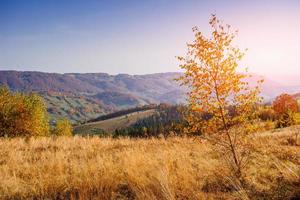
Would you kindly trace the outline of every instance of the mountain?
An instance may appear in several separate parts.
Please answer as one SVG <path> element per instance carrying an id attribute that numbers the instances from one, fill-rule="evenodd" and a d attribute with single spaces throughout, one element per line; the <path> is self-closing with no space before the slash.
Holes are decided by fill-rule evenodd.
<path id="1" fill-rule="evenodd" d="M 179 86 L 181 85 L 173 79 L 180 77 L 181 73 L 177 72 L 162 73 L 143 75 L 131 75 L 125 74 L 111 75 L 104 73 L 68 73 L 64 74 L 23 71 L 0 71 L 0 84 L 6 85 L 11 89 L 17 91 L 26 91 L 24 92 L 34 91 L 42 94 L 48 106 L 48 111 L 54 118 L 60 116 L 67 116 L 74 122 L 80 122 L 88 120 L 94 117 L 122 109 L 154 103 L 165 103 L 176 104 L 185 102 L 185 94 L 187 88 Z M 265 80 L 262 86 L 262 95 L 267 99 L 271 99 L 284 92 L 289 93 L 296 93 L 300 91 L 300 85 L 288 86 L 278 83 L 267 77 L 262 77 L 253 73 L 253 77 L 249 79 L 250 85 L 254 85 L 255 81 L 262 78 Z"/>
<path id="2" fill-rule="evenodd" d="M 30 91 L 45 92 L 49 91 L 58 92 L 65 92 L 89 95 L 96 95 L 101 99 L 109 95 L 115 95 L 119 94 L 123 99 L 125 95 L 130 95 L 142 99 L 146 102 L 151 101 L 156 101 L 160 102 L 164 98 L 163 95 L 170 92 L 180 94 L 180 91 L 184 91 L 174 79 L 180 75 L 180 73 L 163 73 L 144 75 L 126 75 L 128 74 L 111 75 L 103 73 L 84 73 L 86 74 L 72 73 L 61 74 L 53 73 L 9 71 L 0 71 L 0 84 L 7 85 L 10 89 L 20 91 Z M 168 94 L 169 97 L 172 94 Z"/>

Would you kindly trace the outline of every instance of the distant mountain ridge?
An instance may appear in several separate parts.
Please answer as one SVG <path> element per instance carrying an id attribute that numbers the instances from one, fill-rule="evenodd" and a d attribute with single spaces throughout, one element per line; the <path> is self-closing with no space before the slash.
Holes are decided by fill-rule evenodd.
<path id="1" fill-rule="evenodd" d="M 22 72 L 18 71 L 0 71 L 0 84 L 7 85 L 11 90 L 45 92 L 49 91 L 56 92 L 68 92 L 80 94 L 92 95 L 109 93 L 119 94 L 123 99 L 126 94 L 130 96 L 139 98 L 146 102 L 151 101 L 156 101 L 160 102 L 164 98 L 163 95 L 166 94 L 171 95 L 170 92 L 181 94 L 185 90 L 173 79 L 181 75 L 179 73 L 163 73 L 144 75 L 131 75 L 125 74 L 111 75 L 103 73 L 86 73 L 82 74 L 78 73 L 70 73 L 62 74 L 54 73 L 34 72 L 26 71 Z"/>
<path id="2" fill-rule="evenodd" d="M 56 105 L 62 104 L 69 105 L 79 117 L 73 121 L 87 120 L 91 117 L 84 115 L 83 106 L 88 103 L 90 108 L 92 103 L 98 102 L 99 104 L 93 116 L 99 115 L 122 109 L 153 103 L 165 103 L 176 104 L 185 102 L 187 89 L 183 87 L 174 79 L 179 77 L 182 73 L 176 72 L 161 73 L 142 75 L 131 75 L 125 74 L 111 75 L 104 73 L 67 73 L 63 74 L 55 73 L 36 72 L 26 71 L 0 71 L 0 84 L 6 85 L 11 89 L 17 91 L 34 91 L 42 94 L 50 107 L 53 106 L 50 110 L 53 110 L 54 105 L 51 99 L 57 100 Z M 282 93 L 296 93 L 300 91 L 300 84 L 295 86 L 285 86 L 269 79 L 264 77 L 265 81 L 262 86 L 262 95 L 267 99 L 271 99 Z M 253 75 L 253 78 L 248 80 L 252 86 L 257 80 L 262 78 L 258 75 Z M 81 101 L 79 105 L 71 104 L 69 99 L 76 95 L 76 102 Z M 80 107 L 81 113 L 76 113 L 76 109 Z M 68 105 L 63 110 L 69 110 Z M 69 98 L 62 98 L 59 96 L 64 96 Z M 59 110 L 56 114 L 52 115 L 59 115 Z M 77 98 L 81 95 L 81 100 Z M 50 95 L 50 98 L 46 98 Z"/>
<path id="3" fill-rule="evenodd" d="M 62 74 L 31 71 L 0 71 L 0 84 L 8 85 L 11 90 L 46 92 L 46 91 L 79 93 L 86 94 L 96 94 L 106 92 L 110 92 L 124 94 L 130 94 L 144 98 L 146 100 L 153 100 L 160 101 L 164 99 L 167 101 L 178 101 L 176 100 L 172 100 L 173 97 L 180 96 L 186 89 L 182 87 L 174 79 L 179 77 L 182 74 L 178 72 L 171 72 L 151 74 L 141 75 L 132 75 L 126 74 L 110 75 L 106 73 L 68 73 Z M 300 91 L 300 80 L 299 85 L 291 86 L 286 86 L 270 79 L 253 73 L 253 77 L 248 81 L 252 83 L 261 78 L 266 79 L 262 87 L 262 92 L 264 96 L 273 98 L 281 92 L 296 93 Z M 179 99 L 183 100 L 184 98 Z"/>

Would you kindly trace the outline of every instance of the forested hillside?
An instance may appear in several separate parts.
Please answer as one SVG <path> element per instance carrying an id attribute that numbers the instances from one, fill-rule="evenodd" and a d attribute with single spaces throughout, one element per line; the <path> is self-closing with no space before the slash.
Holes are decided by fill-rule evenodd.
<path id="1" fill-rule="evenodd" d="M 180 88 L 180 84 L 174 80 L 182 74 L 178 72 L 161 73 L 142 75 L 131 75 L 125 74 L 111 75 L 104 73 L 68 73 L 64 74 L 24 71 L 0 71 L 0 85 L 7 85 L 11 90 L 44 92 L 46 91 L 74 93 L 84 95 L 95 95 L 101 100 L 106 101 L 111 100 L 108 98 L 124 98 L 124 94 L 131 98 L 137 98 L 137 101 L 159 103 L 159 102 L 174 103 L 184 102 L 185 100 L 184 94 L 186 90 L 185 86 Z M 272 80 L 272 77 L 264 77 L 264 82 L 262 86 L 262 95 L 269 99 L 273 98 L 283 92 L 290 93 L 296 93 L 300 91 L 300 85 L 290 86 L 286 86 Z M 261 79 L 260 75 L 253 74 L 249 80 L 250 84 L 256 82 L 256 80 Z"/>
<path id="2" fill-rule="evenodd" d="M 109 101 L 112 99 L 132 99 L 136 105 L 139 101 L 150 102 L 148 101 L 157 102 L 163 101 L 166 99 L 172 103 L 185 99 L 181 97 L 184 90 L 174 79 L 181 75 L 178 73 L 163 73 L 144 75 L 126 75 L 128 74 L 111 75 L 103 73 L 90 73 L 82 74 L 76 73 L 60 74 L 54 73 L 32 72 L 4 71 L 0 71 L 0 84 L 7 85 L 11 90 L 46 92 L 47 91 L 77 93 L 75 94 L 90 95 L 94 95 L 94 97 L 104 101 Z M 170 96 L 175 97 L 175 99 L 167 98 Z"/>

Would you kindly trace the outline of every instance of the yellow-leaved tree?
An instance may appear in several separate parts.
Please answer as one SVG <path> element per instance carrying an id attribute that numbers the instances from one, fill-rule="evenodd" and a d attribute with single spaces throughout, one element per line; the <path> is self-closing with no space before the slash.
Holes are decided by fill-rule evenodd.
<path id="1" fill-rule="evenodd" d="M 59 119 L 58 121 L 57 119 L 56 125 L 52 131 L 52 134 L 58 136 L 71 136 L 73 135 L 72 132 L 73 129 L 71 124 L 68 119 Z"/>
<path id="2" fill-rule="evenodd" d="M 255 117 L 255 105 L 261 100 L 258 96 L 259 92 L 259 87 L 250 87 L 247 81 L 248 76 L 246 68 L 244 73 L 238 72 L 238 63 L 245 54 L 238 48 L 233 45 L 233 40 L 238 32 L 232 32 L 229 25 L 225 25 L 213 14 L 209 22 L 212 30 L 211 36 L 207 37 L 196 27 L 193 28 L 195 38 L 194 41 L 188 44 L 188 51 L 186 57 L 177 57 L 183 63 L 179 66 L 184 70 L 184 75 L 178 79 L 185 85 L 189 87 L 188 97 L 189 113 L 187 119 L 189 126 L 188 132 L 196 133 L 222 147 L 223 156 L 227 157 L 236 175 L 240 177 L 243 164 L 243 158 L 241 151 L 244 150 L 238 147 L 243 139 L 239 137 L 249 132 L 251 127 L 251 122 Z"/>
<path id="3" fill-rule="evenodd" d="M 48 115 L 43 99 L 36 94 L 32 93 L 27 94 L 16 92 L 12 92 L 6 87 L 1 86 L 0 89 L 0 136 L 14 137 L 17 136 L 48 136 L 49 132 Z"/>

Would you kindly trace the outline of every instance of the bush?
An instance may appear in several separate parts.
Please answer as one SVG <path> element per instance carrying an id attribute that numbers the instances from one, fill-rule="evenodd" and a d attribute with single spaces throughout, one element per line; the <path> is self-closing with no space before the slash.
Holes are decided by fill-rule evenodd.
<path id="1" fill-rule="evenodd" d="M 273 108 L 276 114 L 277 119 L 276 128 L 281 128 L 290 126 L 295 124 L 295 114 L 298 110 L 298 105 L 296 99 L 291 96 L 287 94 L 283 94 L 279 96 L 278 96 L 273 103 Z"/>
<path id="2" fill-rule="evenodd" d="M 19 136 L 45 136 L 49 135 L 49 128 L 47 111 L 44 103 L 42 98 L 37 95 L 33 93 L 27 94 L 17 92 L 15 93 L 11 92 L 7 87 L 0 87 L 0 136 L 12 137 Z"/>
<path id="3" fill-rule="evenodd" d="M 296 115 L 292 112 L 289 112 L 285 113 L 279 116 L 279 117 L 276 123 L 276 128 L 282 128 L 287 127 L 293 125 L 295 125 L 295 120 L 294 115 Z"/>
<path id="4" fill-rule="evenodd" d="M 286 94 L 281 94 L 280 96 L 276 97 L 275 101 L 273 103 L 273 108 L 277 115 L 283 115 L 287 113 L 288 112 L 297 112 L 298 110 L 298 104 L 295 98 L 290 95 Z"/>
<path id="5" fill-rule="evenodd" d="M 52 131 L 52 134 L 58 136 L 70 136 L 74 135 L 72 133 L 72 128 L 73 130 L 71 123 L 70 124 L 69 120 L 65 119 L 61 119 L 56 122 L 56 125 Z"/>
<path id="6" fill-rule="evenodd" d="M 272 108 L 268 107 L 265 107 L 261 108 L 258 112 L 258 116 L 261 120 L 266 121 L 272 121 L 276 119 L 276 115 L 274 110 Z"/>

